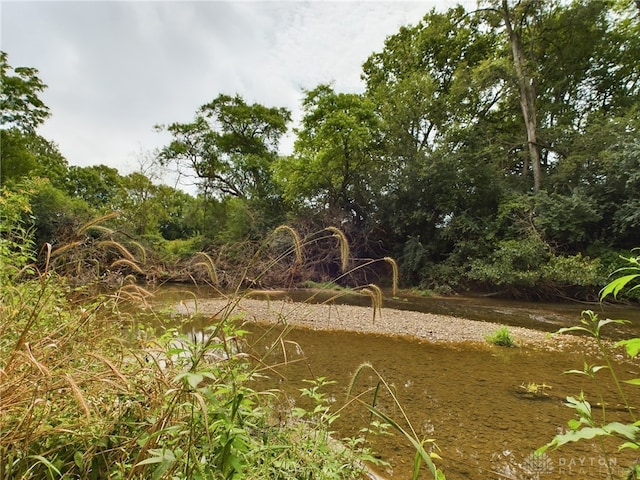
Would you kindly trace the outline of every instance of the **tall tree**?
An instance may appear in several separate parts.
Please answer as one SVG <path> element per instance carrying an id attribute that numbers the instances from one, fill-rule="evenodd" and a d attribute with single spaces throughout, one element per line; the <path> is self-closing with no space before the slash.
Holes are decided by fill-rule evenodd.
<path id="1" fill-rule="evenodd" d="M 221 197 L 232 196 L 246 199 L 271 195 L 272 188 L 270 166 L 276 158 L 279 140 L 287 132 L 287 125 L 291 120 L 290 112 L 284 108 L 271 108 L 258 104 L 249 105 L 239 96 L 219 95 L 215 100 L 200 107 L 193 122 L 187 123 L 174 123 L 164 128 L 172 135 L 173 139 L 170 144 L 161 150 L 159 157 L 163 164 L 174 164 L 178 170 L 184 172 L 185 167 L 195 174 L 203 192 Z"/>
<path id="2" fill-rule="evenodd" d="M 447 143 L 451 133 L 471 126 L 494 108 L 503 91 L 500 78 L 496 73 L 497 69 L 493 61 L 496 39 L 493 32 L 479 27 L 479 20 L 468 14 L 463 7 L 459 6 L 442 13 L 432 10 L 415 26 L 401 27 L 398 33 L 387 38 L 384 49 L 371 55 L 363 66 L 363 74 L 367 87 L 367 93 L 377 104 L 384 122 L 386 148 L 391 157 L 400 158 L 402 162 L 411 162 L 414 156 L 424 154 L 428 155 Z"/>
<path id="3" fill-rule="evenodd" d="M 536 80 L 531 72 L 524 49 L 522 37 L 522 31 L 526 25 L 527 11 L 535 5 L 535 0 L 519 1 L 514 8 L 510 7 L 507 0 L 501 0 L 501 13 L 511 49 L 513 61 L 520 97 L 520 106 L 525 124 L 529 157 L 523 168 L 523 173 L 526 174 L 530 162 L 533 174 L 533 190 L 535 194 L 540 190 L 542 181 L 541 156 L 538 140 L 537 114 L 536 107 Z"/>
<path id="4" fill-rule="evenodd" d="M 3 129 L 17 128 L 21 131 L 32 133 L 50 116 L 49 108 L 39 99 L 39 94 L 45 90 L 46 86 L 38 76 L 38 70 L 31 67 L 11 67 L 8 63 L 8 56 L 6 52 L 0 52 L 0 73 L 3 87 L 0 91 L 0 123 Z"/>
<path id="5" fill-rule="evenodd" d="M 383 50 L 370 56 L 363 68 L 368 96 L 374 100 L 383 122 L 385 171 L 386 185 L 378 207 L 381 224 L 385 227 L 387 241 L 392 238 L 399 250 L 410 237 L 428 239 L 430 251 L 435 257 L 442 256 L 449 247 L 439 240 L 449 226 L 457 222 L 454 218 L 469 209 L 475 217 L 486 214 L 487 206 L 494 205 L 496 182 L 492 180 L 497 176 L 495 165 L 498 154 L 482 152 L 488 142 L 495 142 L 497 128 L 491 132 L 487 129 L 497 121 L 496 111 L 506 89 L 503 72 L 504 68 L 497 60 L 497 35 L 490 29 L 480 27 L 481 20 L 459 6 L 444 12 L 431 11 L 415 26 L 402 27 L 396 35 L 388 37 Z M 509 121 L 510 115 L 501 115 L 500 122 Z"/>
<path id="6" fill-rule="evenodd" d="M 42 176 L 50 178 L 54 185 L 58 185 L 66 172 L 67 162 L 58 150 L 57 146 L 36 133 L 37 128 L 50 116 L 49 109 L 40 98 L 40 94 L 45 90 L 46 86 L 38 76 L 38 70 L 30 67 L 11 67 L 8 62 L 8 55 L 4 52 L 0 52 L 0 69 L 2 88 L 0 92 L 0 179 L 4 185 L 15 183 L 29 176 Z"/>
<path id="7" fill-rule="evenodd" d="M 476 12 L 485 19 L 485 28 L 492 28 L 503 38 L 504 54 L 508 54 L 512 68 L 505 71 L 505 81 L 511 86 L 510 94 L 505 96 L 499 108 L 506 111 L 512 103 L 519 103 L 526 145 L 524 149 L 513 148 L 513 153 L 528 152 L 522 158 L 521 170 L 524 176 L 530 169 L 533 174 L 533 191 L 538 192 L 543 187 L 545 174 L 569 153 L 568 149 L 573 137 L 583 135 L 589 122 L 598 115 L 620 115 L 637 101 L 640 88 L 637 71 L 640 66 L 640 43 L 637 38 L 639 33 L 635 11 L 620 6 L 623 2 L 615 3 L 602 0 L 562 2 L 557 0 L 545 2 L 526 0 L 511 2 L 507 0 L 490 0 L 487 7 Z"/>
<path id="8" fill-rule="evenodd" d="M 348 221 L 363 227 L 370 216 L 375 203 L 374 199 L 380 188 L 380 174 L 384 166 L 379 160 L 380 138 L 380 122 L 373 102 L 364 96 L 350 93 L 336 93 L 330 85 L 321 85 L 307 92 L 303 101 L 304 117 L 295 142 L 293 157 L 279 160 L 276 167 L 277 176 L 281 183 L 285 196 L 289 201 L 313 206 L 318 211 L 328 213 L 334 222 Z"/>

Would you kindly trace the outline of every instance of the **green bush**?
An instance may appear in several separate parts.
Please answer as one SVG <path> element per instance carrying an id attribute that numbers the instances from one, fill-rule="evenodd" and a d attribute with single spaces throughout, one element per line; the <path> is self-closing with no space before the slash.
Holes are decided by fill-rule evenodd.
<path id="1" fill-rule="evenodd" d="M 511 347 L 515 345 L 515 343 L 508 328 L 509 327 L 504 326 L 499 328 L 491 334 L 486 336 L 486 341 L 490 343 L 498 346 L 507 347 Z"/>
<path id="2" fill-rule="evenodd" d="M 200 236 L 195 236 L 187 239 L 163 240 L 165 239 L 159 240 L 155 243 L 156 251 L 160 256 L 162 260 L 170 263 L 188 259 L 192 257 L 202 250 L 203 244 L 203 238 Z"/>
<path id="3" fill-rule="evenodd" d="M 491 256 L 486 259 L 477 259 L 471 262 L 469 271 L 467 275 L 469 279 L 493 286 L 506 286 L 530 288 L 538 285 L 541 275 L 540 269 L 548 260 L 550 256 L 547 245 L 534 235 L 528 235 L 521 239 L 517 239 L 501 241 Z"/>
<path id="4" fill-rule="evenodd" d="M 361 479 L 366 463 L 380 463 L 365 445 L 366 426 L 361 436 L 340 441 L 332 437 L 331 424 L 337 419 L 321 389 L 329 382 L 323 379 L 313 381 L 301 392 L 312 404 L 309 409 L 290 409 L 278 390 L 258 391 L 251 386 L 264 366 L 264 359 L 252 359 L 243 351 L 245 333 L 231 314 L 235 300 L 230 300 L 228 312 L 208 321 L 198 335 L 181 333 L 179 328 L 157 332 L 137 327 L 138 306 L 149 306 L 147 291 L 127 281 L 112 295 L 91 295 L 71 289 L 53 267 L 53 259 L 45 252 L 41 268 L 29 263 L 35 255 L 22 245 L 32 245 L 29 232 L 23 228 L 21 214 L 29 210 L 28 193 L 13 193 L 2 197 L 3 240 L 0 244 L 0 277 L 4 280 L 0 296 L 0 369 L 3 375 L 0 390 L 0 479 L 39 479 L 61 478 L 96 479 L 218 479 L 269 478 L 287 480 L 294 478 Z M 191 326 L 195 318 L 187 316 L 182 320 Z M 273 348 L 285 343 L 278 337 Z M 70 246 L 58 255 L 74 251 Z M 129 257 L 121 260 L 133 264 Z"/>

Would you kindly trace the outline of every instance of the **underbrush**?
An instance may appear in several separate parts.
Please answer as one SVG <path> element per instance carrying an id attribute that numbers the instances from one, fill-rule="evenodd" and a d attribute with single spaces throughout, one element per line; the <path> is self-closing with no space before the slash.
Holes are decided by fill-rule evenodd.
<path id="1" fill-rule="evenodd" d="M 244 333 L 231 316 L 214 320 L 196 336 L 181 334 L 172 329 L 159 336 L 133 337 L 114 298 L 94 299 L 92 305 L 67 305 L 64 300 L 69 292 L 52 273 L 43 273 L 35 280 L 22 282 L 2 293 L 2 315 L 6 320 L 2 329 L 0 408 L 2 423 L 0 442 L 0 479 L 81 478 L 94 479 L 203 478 L 359 478 L 366 462 L 376 461 L 365 446 L 358 449 L 336 448 L 329 429 L 333 420 L 321 395 L 311 411 L 286 412 L 274 408 L 278 391 L 255 391 L 250 384 L 260 373 L 260 359 L 250 359 L 243 353 Z M 359 445 L 359 439 L 350 439 L 347 444 Z"/>
<path id="2" fill-rule="evenodd" d="M 71 273 L 99 282 L 127 268 L 140 274 L 144 265 L 123 245 L 110 238 L 102 241 L 96 233 L 90 245 L 79 241 L 56 249 L 47 244 L 36 258 L 31 235 L 20 220 L 29 209 L 28 193 L 22 192 L 3 197 L 0 249 L 0 318 L 0 480 L 69 478 L 88 479 L 301 479 L 360 479 L 369 466 L 381 463 L 370 450 L 367 439 L 382 427 L 374 418 L 392 421 L 373 404 L 368 407 L 373 417 L 356 438 L 337 439 L 331 427 L 338 415 L 322 392 L 328 381 L 322 378 L 313 380 L 301 392 L 311 406 L 291 408 L 280 390 L 255 390 L 253 380 L 278 368 L 265 359 L 248 356 L 247 337 L 235 308 L 241 296 L 230 297 L 225 308 L 207 319 L 197 331 L 188 329 L 195 319 L 187 314 L 176 328 L 166 328 L 150 307 L 150 292 L 134 283 L 134 277 L 121 272 L 117 288 L 107 295 L 87 286 L 75 286 L 66 280 Z M 273 264 L 293 257 L 293 267 L 301 260 L 301 246 L 293 231 L 282 229 L 294 238 L 290 248 L 282 249 L 269 260 Z M 415 479 L 423 461 L 437 478 L 445 477 L 432 463 L 419 438 L 407 437 L 417 448 Z M 109 247 L 111 269 L 92 268 L 91 254 L 100 242 Z M 217 269 L 211 258 L 203 253 L 193 266 L 204 270 L 211 285 L 217 281 Z M 381 293 L 373 284 L 359 289 L 372 297 L 375 309 L 380 307 Z M 137 325 L 141 314 L 156 316 L 157 329 Z M 348 250 L 341 242 L 342 264 L 346 272 Z M 327 233 L 344 243 L 336 228 Z M 89 226 L 103 233 L 111 234 L 94 222 Z M 284 340 L 280 336 L 270 349 L 280 348 Z M 407 431 L 394 422 L 390 425 L 403 434 Z"/>

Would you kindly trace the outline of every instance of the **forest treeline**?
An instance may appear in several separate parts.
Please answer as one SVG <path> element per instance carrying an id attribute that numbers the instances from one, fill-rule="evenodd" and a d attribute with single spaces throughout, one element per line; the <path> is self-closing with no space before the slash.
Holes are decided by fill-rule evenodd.
<path id="1" fill-rule="evenodd" d="M 279 154 L 279 142 L 293 127 L 288 109 L 248 103 L 240 96 L 213 92 L 213 100 L 199 108 L 190 122 L 154 126 L 172 138 L 165 148 L 144 154 L 139 171 L 126 175 L 104 165 L 86 167 L 70 166 L 53 141 L 43 138 L 37 129 L 51 113 L 38 97 L 46 87 L 34 67 L 10 67 L 7 53 L 2 53 L 2 189 L 24 192 L 37 243 L 59 245 L 92 239 L 77 233 L 91 219 L 114 212 L 120 213 L 108 220 L 109 234 L 144 247 L 146 255 L 136 257 L 141 270 L 130 272 L 154 280 L 198 280 L 195 255 L 204 251 L 230 279 L 278 225 L 289 225 L 303 236 L 330 226 L 338 227 L 348 238 L 354 263 L 388 256 L 397 260 L 403 285 L 443 293 L 474 291 L 533 297 L 567 296 L 593 299 L 623 255 L 640 243 L 640 6 L 631 0 L 524 1 L 488 0 L 471 12 L 460 6 L 441 12 L 431 10 L 418 25 L 407 25 L 386 39 L 383 50 L 371 54 L 362 67 L 363 93 L 340 92 L 327 83 L 303 91 L 301 123 L 293 130 L 295 141 L 291 155 Z M 339 254 L 320 242 L 307 254 L 306 266 L 279 270 L 261 278 L 265 286 L 327 280 L 340 271 Z M 157 181 L 159 167 L 171 169 L 198 185 L 196 197 Z M 359 271 L 359 275 L 385 275 L 385 271 Z"/>

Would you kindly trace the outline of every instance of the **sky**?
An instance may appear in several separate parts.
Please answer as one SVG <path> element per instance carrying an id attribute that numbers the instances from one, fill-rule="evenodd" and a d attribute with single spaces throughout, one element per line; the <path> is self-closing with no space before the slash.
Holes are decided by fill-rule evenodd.
<path id="1" fill-rule="evenodd" d="M 85 166 L 103 164 L 117 168 L 123 175 L 137 170 L 155 151 L 170 141 L 169 135 L 154 130 L 155 125 L 192 121 L 198 107 L 222 94 L 241 95 L 247 103 L 259 103 L 269 107 L 285 107 L 293 112 L 294 125 L 301 119 L 300 105 L 304 89 L 311 89 L 322 83 L 331 83 L 338 92 L 363 93 L 362 65 L 370 55 L 383 49 L 385 38 L 396 33 L 402 25 L 416 25 L 430 9 L 445 10 L 459 2 L 471 9 L 476 0 L 368 1 L 155 1 L 0 1 L 0 49 L 6 52 L 11 67 L 25 66 L 38 68 L 40 77 L 48 87 L 40 97 L 53 113 L 38 133 L 55 143 L 71 165 Z M 281 153 L 290 153 L 294 139 L 291 133 L 281 143 Z"/>

